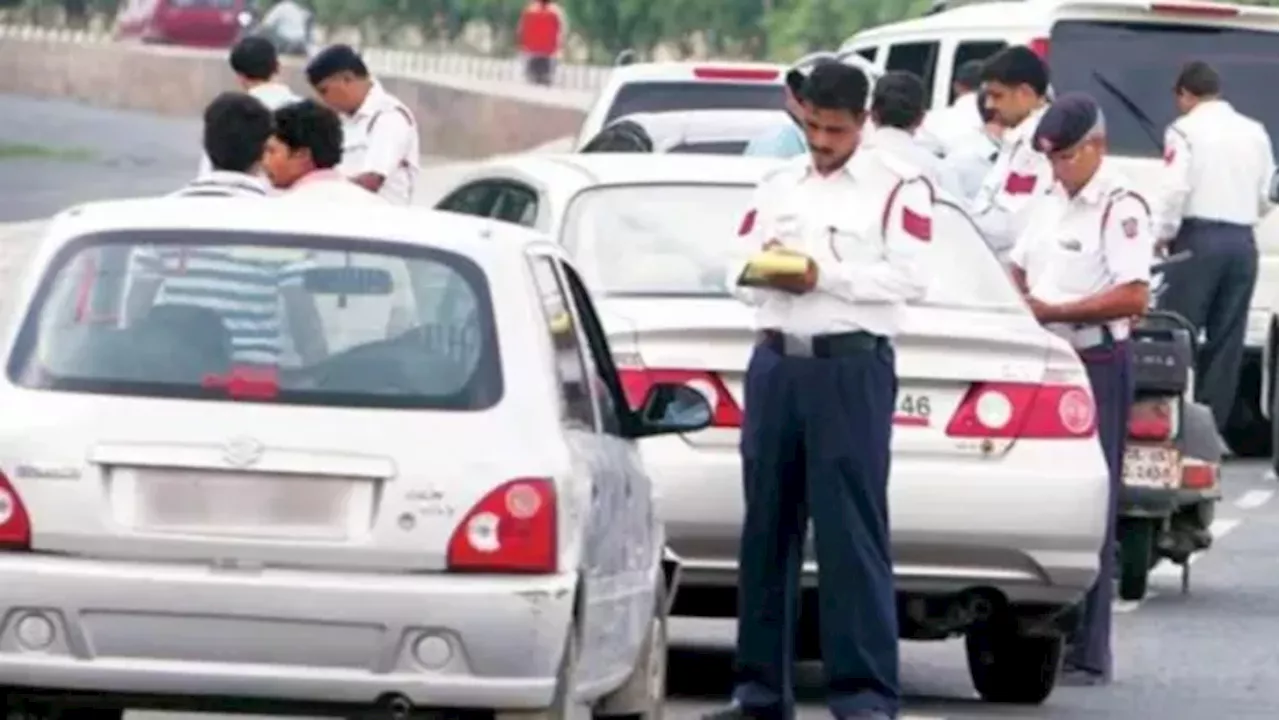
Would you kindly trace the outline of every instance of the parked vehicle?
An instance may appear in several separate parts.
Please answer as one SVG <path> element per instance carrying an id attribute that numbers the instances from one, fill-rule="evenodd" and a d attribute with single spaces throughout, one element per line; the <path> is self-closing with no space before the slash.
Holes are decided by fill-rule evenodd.
<path id="1" fill-rule="evenodd" d="M 230 48 L 252 21 L 252 11 L 249 0 L 125 0 L 117 14 L 115 34 L 118 39 L 136 39 L 142 42 L 212 48 Z"/>
<path id="2" fill-rule="evenodd" d="M 425 209 L 331 207 L 315 216 L 272 202 L 164 198 L 88 204 L 55 217 L 14 297 L 19 318 L 0 339 L 5 362 L 0 388 L 0 634 L 0 719 L 120 720 L 124 708 L 284 714 L 458 717 L 477 710 L 500 719 L 660 715 L 665 693 L 666 619 L 679 576 L 635 442 L 641 437 L 693 432 L 711 421 L 703 395 L 680 384 L 656 383 L 640 409 L 632 409 L 594 306 L 565 250 L 533 231 Z"/>
<path id="3" fill-rule="evenodd" d="M 786 113 L 780 110 L 696 110 L 655 113 L 635 113 L 614 120 L 583 146 L 580 152 L 634 152 L 742 155 L 751 139 L 795 123 Z"/>

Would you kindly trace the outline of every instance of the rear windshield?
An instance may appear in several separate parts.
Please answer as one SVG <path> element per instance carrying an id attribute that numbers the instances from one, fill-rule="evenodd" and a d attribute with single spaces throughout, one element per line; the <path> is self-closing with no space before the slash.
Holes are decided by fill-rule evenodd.
<path id="1" fill-rule="evenodd" d="M 1055 92 L 1085 91 L 1098 100 L 1106 116 L 1110 151 L 1123 156 L 1155 157 L 1161 154 L 1164 128 L 1176 117 L 1172 87 L 1179 68 L 1190 59 L 1204 60 L 1217 69 L 1222 79 L 1224 96 L 1240 112 L 1262 123 L 1276 148 L 1278 91 L 1277 34 L 1272 32 L 1149 23 L 1067 21 L 1054 25 L 1050 46 L 1051 76 Z"/>
<path id="2" fill-rule="evenodd" d="M 775 83 L 664 82 L 641 82 L 622 85 L 605 119 L 606 123 L 631 113 L 666 112 L 686 110 L 785 109 L 783 86 Z"/>
<path id="3" fill-rule="evenodd" d="M 672 153 L 695 154 L 735 155 L 742 155 L 745 151 L 748 141 L 710 141 L 708 142 L 694 142 L 679 144 L 670 148 L 668 152 Z"/>
<path id="4" fill-rule="evenodd" d="M 189 231 L 134 231 L 89 235 L 69 245 L 51 265 L 29 310 L 7 367 L 9 380 L 20 387 L 41 390 L 219 401 L 246 401 L 347 407 L 481 410 L 497 403 L 503 388 L 488 286 L 483 271 L 467 258 L 440 250 L 328 238 Z"/>

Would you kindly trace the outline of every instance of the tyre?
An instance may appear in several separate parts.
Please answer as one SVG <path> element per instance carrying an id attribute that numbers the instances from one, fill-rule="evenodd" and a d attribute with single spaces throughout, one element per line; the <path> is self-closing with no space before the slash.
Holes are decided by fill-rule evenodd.
<path id="1" fill-rule="evenodd" d="M 653 616 L 634 670 L 623 685 L 601 701 L 598 709 L 593 715 L 597 718 L 627 718 L 631 720 L 662 720 L 667 697 L 668 651 L 668 619 L 666 611 L 666 587 L 661 575 L 655 596 Z"/>
<path id="2" fill-rule="evenodd" d="M 973 626 L 966 635 L 966 653 L 971 680 L 978 693 L 985 701 L 994 703 L 1036 705 L 1043 703 L 1053 691 L 1059 674 L 1064 645 L 1063 636 L 1033 636 L 1021 634 L 1012 620 L 997 618 L 989 622 Z"/>
<path id="3" fill-rule="evenodd" d="M 580 717 L 575 707 L 575 701 L 572 695 L 572 683 L 577 674 L 579 654 L 579 631 L 575 622 L 569 627 L 561 662 L 557 675 L 556 691 L 551 706 L 543 710 L 525 711 L 499 711 L 494 713 L 494 720 L 562 720 Z"/>
<path id="4" fill-rule="evenodd" d="M 1118 592 L 1121 599 L 1128 601 L 1142 600 L 1147 592 L 1149 573 L 1155 562 L 1155 537 L 1156 521 L 1143 519 L 1121 520 L 1119 536 L 1119 584 Z"/>

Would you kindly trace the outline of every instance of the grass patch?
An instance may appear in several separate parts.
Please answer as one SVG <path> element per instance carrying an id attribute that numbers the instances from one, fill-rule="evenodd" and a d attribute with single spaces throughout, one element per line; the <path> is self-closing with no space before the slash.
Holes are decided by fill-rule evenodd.
<path id="1" fill-rule="evenodd" d="M 60 148 L 28 143 L 16 143 L 0 141 L 0 161 L 23 159 L 40 159 L 79 162 L 87 161 L 93 159 L 93 153 L 87 149 L 79 148 Z"/>

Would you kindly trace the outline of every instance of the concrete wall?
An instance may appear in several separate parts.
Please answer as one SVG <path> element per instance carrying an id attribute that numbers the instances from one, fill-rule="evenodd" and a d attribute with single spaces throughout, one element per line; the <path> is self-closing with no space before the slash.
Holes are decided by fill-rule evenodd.
<path id="1" fill-rule="evenodd" d="M 83 35 L 34 35 L 0 31 L 0 93 L 71 98 L 91 105 L 197 117 L 210 99 L 220 91 L 235 88 L 225 52 L 156 47 L 116 43 Z M 370 65 L 387 87 L 414 111 L 419 121 L 423 154 L 456 158 L 473 158 L 528 149 L 576 132 L 591 96 L 587 93 L 509 83 L 412 74 Z M 287 81 L 299 92 L 305 93 L 307 86 L 297 63 L 286 68 Z"/>

